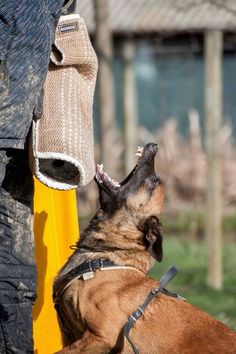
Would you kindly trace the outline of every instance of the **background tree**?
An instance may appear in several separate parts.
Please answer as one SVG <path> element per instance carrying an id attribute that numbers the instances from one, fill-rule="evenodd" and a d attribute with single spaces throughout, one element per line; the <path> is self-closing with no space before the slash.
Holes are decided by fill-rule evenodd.
<path id="1" fill-rule="evenodd" d="M 112 156 L 112 152 L 115 142 L 115 120 L 114 87 L 114 83 L 112 67 L 113 61 L 113 49 L 112 36 L 109 24 L 109 17 L 108 0 L 94 0 L 95 24 L 95 48 L 98 58 L 97 96 L 97 100 L 100 138 L 100 157 L 105 166 L 106 169 L 109 173 L 114 170 L 114 165 L 116 162 Z"/>
<path id="2" fill-rule="evenodd" d="M 134 165 L 137 159 L 135 153 L 137 147 L 138 139 L 137 137 L 138 133 L 138 108 L 136 87 L 134 66 L 135 52 L 135 42 L 130 38 L 124 41 L 122 50 L 123 68 L 122 96 L 123 106 L 123 129 L 124 151 L 124 174 L 127 175 L 131 170 Z"/>
<path id="3" fill-rule="evenodd" d="M 207 168 L 206 205 L 206 237 L 208 248 L 208 270 L 207 281 L 210 286 L 216 289 L 222 289 L 222 201 L 222 189 L 221 142 L 222 108 L 222 32 L 218 30 L 208 30 L 205 35 L 205 119 Z"/>

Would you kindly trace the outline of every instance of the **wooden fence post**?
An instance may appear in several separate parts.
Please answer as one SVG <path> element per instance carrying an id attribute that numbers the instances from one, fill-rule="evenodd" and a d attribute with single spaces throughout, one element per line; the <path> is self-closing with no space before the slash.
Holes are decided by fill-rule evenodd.
<path id="1" fill-rule="evenodd" d="M 221 154 L 221 141 L 220 136 L 222 121 L 222 39 L 223 35 L 221 31 L 217 30 L 208 30 L 205 34 L 205 137 L 207 160 L 207 168 L 206 219 L 206 237 L 208 249 L 208 267 L 207 284 L 215 289 L 222 289 L 222 177 Z"/>
<path id="2" fill-rule="evenodd" d="M 134 65 L 135 51 L 135 43 L 130 39 L 124 41 L 122 55 L 123 53 L 123 87 L 122 92 L 123 100 L 123 125 L 124 147 L 125 147 L 124 154 L 124 171 L 125 177 L 131 170 L 136 162 L 135 152 L 137 147 L 137 128 L 138 124 L 137 109 L 137 95 L 135 81 Z"/>
<path id="3" fill-rule="evenodd" d="M 115 107 L 114 84 L 112 64 L 113 64 L 113 50 L 112 35 L 109 24 L 109 17 L 108 0 L 94 0 L 95 20 L 96 25 L 95 36 L 95 47 L 98 58 L 98 66 L 99 64 L 97 81 L 98 97 L 98 108 L 99 130 L 100 136 L 101 160 L 104 164 L 107 171 L 111 172 L 114 168 L 114 158 L 112 158 L 111 153 L 113 149 L 115 137 Z"/>

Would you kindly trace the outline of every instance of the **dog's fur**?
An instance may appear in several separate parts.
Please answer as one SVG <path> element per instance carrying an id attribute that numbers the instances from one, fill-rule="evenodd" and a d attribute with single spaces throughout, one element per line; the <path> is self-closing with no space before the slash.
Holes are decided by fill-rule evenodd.
<path id="1" fill-rule="evenodd" d="M 87 260 L 104 258 L 112 261 L 119 265 L 127 265 L 135 268 L 103 271 L 95 271 L 94 278 L 87 280 L 79 279 L 72 283 L 58 300 L 61 324 L 69 334 L 69 339 L 64 335 L 64 348 L 59 353 L 103 354 L 108 353 L 134 353 L 124 334 L 124 326 L 128 318 L 137 307 L 144 302 L 151 289 L 157 286 L 157 282 L 149 277 L 146 273 L 154 263 L 154 258 L 160 262 L 162 258 L 162 243 L 161 226 L 158 218 L 161 212 L 163 204 L 163 187 L 161 182 L 154 172 L 154 159 L 157 149 L 155 144 L 148 144 L 145 148 L 136 167 L 119 188 L 115 187 L 101 173 L 97 173 L 96 179 L 99 189 L 101 207 L 86 229 L 82 234 L 75 251 L 59 274 L 54 285 L 55 291 L 67 272 Z M 151 303 L 130 332 L 130 338 L 138 349 L 140 354 L 202 354 L 207 353 L 218 354 L 225 354 L 236 353 L 236 334 L 227 327 L 187 302 L 160 294 Z"/>

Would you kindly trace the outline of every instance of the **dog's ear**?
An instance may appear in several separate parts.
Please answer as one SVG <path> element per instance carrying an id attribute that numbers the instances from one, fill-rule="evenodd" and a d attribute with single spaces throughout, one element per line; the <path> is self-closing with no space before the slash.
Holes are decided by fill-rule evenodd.
<path id="1" fill-rule="evenodd" d="M 144 227 L 144 242 L 148 250 L 152 256 L 153 257 L 159 262 L 161 262 L 163 257 L 162 240 L 163 239 L 161 230 L 161 226 L 162 226 L 158 218 L 151 216 L 151 217 L 145 220 Z"/>

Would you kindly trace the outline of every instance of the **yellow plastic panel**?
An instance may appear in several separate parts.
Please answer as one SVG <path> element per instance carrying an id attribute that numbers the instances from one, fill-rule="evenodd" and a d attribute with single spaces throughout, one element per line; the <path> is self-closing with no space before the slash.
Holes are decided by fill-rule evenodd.
<path id="1" fill-rule="evenodd" d="M 38 271 L 38 287 L 37 294 L 38 298 L 33 310 L 34 324 L 34 332 L 35 354 L 51 354 L 62 348 L 61 337 L 52 300 L 52 283 L 58 271 L 73 251 L 68 247 L 77 241 L 79 232 L 75 191 L 56 191 L 45 186 L 36 180 L 35 183 L 35 197 L 34 208 L 35 212 L 34 221 L 35 247 L 36 260 Z"/>

